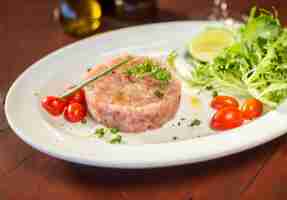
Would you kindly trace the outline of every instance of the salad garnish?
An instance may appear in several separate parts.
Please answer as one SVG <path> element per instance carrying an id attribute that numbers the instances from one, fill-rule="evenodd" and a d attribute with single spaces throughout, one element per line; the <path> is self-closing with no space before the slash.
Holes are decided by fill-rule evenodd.
<path id="1" fill-rule="evenodd" d="M 277 107 L 287 96 L 287 29 L 283 27 L 275 14 L 261 9 L 259 11 L 254 7 L 251 11 L 247 22 L 240 27 L 236 34 L 238 38 L 231 46 L 224 49 L 209 63 L 202 63 L 196 62 L 192 71 L 191 77 L 188 81 L 191 86 L 196 86 L 201 88 L 205 88 L 211 86 L 217 91 L 224 92 L 245 97 L 252 97 L 273 108 Z"/>

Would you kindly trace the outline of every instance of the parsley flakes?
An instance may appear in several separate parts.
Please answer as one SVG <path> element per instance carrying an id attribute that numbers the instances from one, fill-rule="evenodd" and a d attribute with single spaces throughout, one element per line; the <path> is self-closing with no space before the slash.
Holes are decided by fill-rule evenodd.
<path id="1" fill-rule="evenodd" d="M 166 68 L 160 67 L 160 65 L 150 59 L 146 59 L 143 63 L 138 64 L 126 70 L 126 74 L 130 76 L 134 76 L 138 78 L 143 78 L 143 77 L 148 75 L 159 81 L 167 82 L 171 80 L 171 74 Z"/>
<path id="2" fill-rule="evenodd" d="M 96 129 L 95 135 L 99 138 L 102 138 L 105 134 L 106 132 L 104 128 L 100 128 Z"/>
<path id="3" fill-rule="evenodd" d="M 159 98 L 163 98 L 164 94 L 164 93 L 158 90 L 155 90 L 154 93 L 154 95 L 158 97 Z"/>
<path id="4" fill-rule="evenodd" d="M 113 134 L 117 134 L 119 131 L 119 129 L 117 128 L 110 128 L 110 132 Z"/>
<path id="5" fill-rule="evenodd" d="M 108 142 L 112 144 L 117 144 L 122 142 L 122 136 L 117 133 L 119 133 L 119 129 L 117 128 L 97 128 L 95 132 L 95 135 L 99 138 L 103 138 L 106 134 L 110 134 L 112 135 L 112 139 Z"/>
<path id="6" fill-rule="evenodd" d="M 202 122 L 198 119 L 194 119 L 189 125 L 190 127 L 199 126 L 201 123 Z"/>
<path id="7" fill-rule="evenodd" d="M 120 135 L 115 135 L 110 141 L 111 144 L 117 144 L 121 143 L 122 139 L 122 136 Z"/>

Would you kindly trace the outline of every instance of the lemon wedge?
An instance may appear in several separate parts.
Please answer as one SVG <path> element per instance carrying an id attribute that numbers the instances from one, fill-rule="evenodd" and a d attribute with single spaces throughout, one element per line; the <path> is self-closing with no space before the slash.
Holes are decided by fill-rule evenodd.
<path id="1" fill-rule="evenodd" d="M 192 40 L 189 44 L 188 47 L 189 52 L 194 58 L 199 60 L 201 61 L 210 62 L 219 54 L 221 50 L 233 44 L 235 39 L 234 40 L 234 35 L 230 30 L 223 28 L 207 28 L 202 32 L 194 38 Z"/>

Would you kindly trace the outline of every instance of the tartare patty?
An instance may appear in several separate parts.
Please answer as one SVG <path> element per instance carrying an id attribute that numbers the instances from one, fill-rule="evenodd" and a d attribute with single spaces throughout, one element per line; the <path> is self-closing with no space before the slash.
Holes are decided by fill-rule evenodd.
<path id="1" fill-rule="evenodd" d="M 160 127 L 165 123 L 174 117 L 178 109 L 181 96 L 181 84 L 172 73 L 167 70 L 167 65 L 153 58 L 128 55 L 124 54 L 105 63 L 97 65 L 88 71 L 85 75 L 86 79 L 96 75 L 108 69 L 112 66 L 128 58 L 132 59 L 129 62 L 115 69 L 109 74 L 93 82 L 85 87 L 85 91 L 88 110 L 92 117 L 98 122 L 108 127 L 118 128 L 121 132 L 142 132 L 151 129 L 155 129 Z M 149 73 L 143 75 L 139 77 L 131 73 L 127 73 L 132 69 L 145 63 L 148 61 L 154 63 L 161 69 L 163 69 L 170 74 L 169 80 L 164 82 L 157 79 Z"/>

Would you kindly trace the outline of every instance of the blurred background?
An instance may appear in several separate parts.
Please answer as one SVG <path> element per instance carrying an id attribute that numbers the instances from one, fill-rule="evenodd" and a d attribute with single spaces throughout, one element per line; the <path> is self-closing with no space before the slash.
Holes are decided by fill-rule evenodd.
<path id="1" fill-rule="evenodd" d="M 280 4 L 284 1 L 271 1 L 263 0 L 259 1 L 237 0 L 205 0 L 201 1 L 185 0 L 101 0 L 59 0 L 59 6 L 54 11 L 54 19 L 59 20 L 65 32 L 74 36 L 83 37 L 95 33 L 96 31 L 103 31 L 111 27 L 115 28 L 140 24 L 145 23 L 157 22 L 175 20 L 182 20 L 186 19 L 195 20 L 224 20 L 230 23 L 233 21 L 241 21 L 245 19 L 251 7 L 254 6 L 284 13 L 284 6 Z"/>
<path id="2" fill-rule="evenodd" d="M 39 0 L 29 0 L 29 2 L 21 0 L 15 1 L 4 0 L 8 5 L 8 9 L 2 9 L 4 13 L 8 11 L 8 15 L 3 17 L 8 17 L 8 21 L 10 29 L 9 32 L 25 31 L 25 29 L 33 27 L 33 24 L 54 23 L 58 21 L 64 31 L 69 34 L 78 37 L 84 37 L 88 35 L 107 30 L 144 23 L 187 19 L 192 20 L 203 20 L 210 19 L 231 18 L 238 20 L 242 20 L 249 11 L 252 6 L 270 9 L 275 8 L 278 12 L 281 19 L 286 23 L 287 19 L 285 15 L 287 8 L 287 3 L 283 0 L 192 0 Z"/>

